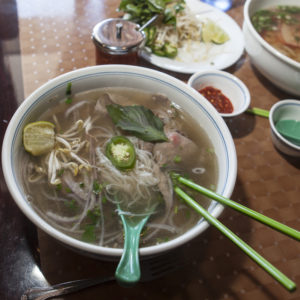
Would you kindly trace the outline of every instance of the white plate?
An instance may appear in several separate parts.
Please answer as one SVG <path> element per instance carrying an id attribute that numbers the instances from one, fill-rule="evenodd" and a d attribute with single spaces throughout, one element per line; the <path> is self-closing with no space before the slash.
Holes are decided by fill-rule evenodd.
<path id="1" fill-rule="evenodd" d="M 195 44 L 197 51 L 189 52 L 184 47 L 178 50 L 178 54 L 176 58 L 172 59 L 158 56 L 151 53 L 146 48 L 141 51 L 141 56 L 146 60 L 155 65 L 165 69 L 177 72 L 191 74 L 199 71 L 203 69 L 225 69 L 237 61 L 244 51 L 244 40 L 242 32 L 237 23 L 227 14 L 211 6 L 201 2 L 200 0 L 186 0 L 186 3 L 196 15 L 197 19 L 202 20 L 209 19 L 213 21 L 223 29 L 224 29 L 231 39 L 222 45 L 212 44 L 208 50 L 206 43 L 196 42 L 192 42 Z M 207 55 L 203 58 L 205 52 Z"/>

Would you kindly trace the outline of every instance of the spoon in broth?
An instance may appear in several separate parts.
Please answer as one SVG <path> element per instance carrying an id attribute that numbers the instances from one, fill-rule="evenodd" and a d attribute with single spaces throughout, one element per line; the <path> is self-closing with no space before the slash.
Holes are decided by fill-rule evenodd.
<path id="1" fill-rule="evenodd" d="M 139 257 L 139 246 L 140 236 L 143 228 L 150 217 L 154 212 L 159 203 L 159 197 L 153 197 L 145 205 L 144 201 L 136 201 L 140 203 L 135 203 L 131 206 L 126 200 L 118 203 L 118 212 L 121 218 L 124 230 L 124 248 L 122 256 L 115 273 L 115 278 L 120 285 L 125 287 L 129 287 L 137 283 L 140 279 L 141 275 Z"/>
<path id="2" fill-rule="evenodd" d="M 146 194 L 140 191 L 137 196 L 132 195 L 122 190 L 116 190 L 114 199 L 118 208 L 118 212 L 122 220 L 124 231 L 124 248 L 122 256 L 115 273 L 115 277 L 118 283 L 123 286 L 131 286 L 138 282 L 141 275 L 139 261 L 139 243 L 141 231 L 148 220 L 151 214 L 153 214 L 161 199 L 156 191 L 152 190 L 147 193 Z M 106 146 L 105 154 L 114 166 L 121 171 L 128 172 L 134 168 L 136 163 L 136 154 L 135 147 L 131 141 L 125 136 L 115 136 L 110 139 Z M 131 183 L 138 184 L 136 180 L 133 176 Z"/>

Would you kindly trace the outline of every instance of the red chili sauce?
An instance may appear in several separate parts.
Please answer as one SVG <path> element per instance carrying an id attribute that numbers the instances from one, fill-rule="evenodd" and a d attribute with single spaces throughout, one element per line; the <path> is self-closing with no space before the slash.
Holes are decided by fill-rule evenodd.
<path id="1" fill-rule="evenodd" d="M 212 105 L 216 108 L 219 113 L 232 113 L 233 111 L 233 106 L 231 102 L 221 91 L 221 90 L 215 88 L 211 86 L 208 86 L 200 90 L 198 90 L 207 100 L 211 102 Z"/>

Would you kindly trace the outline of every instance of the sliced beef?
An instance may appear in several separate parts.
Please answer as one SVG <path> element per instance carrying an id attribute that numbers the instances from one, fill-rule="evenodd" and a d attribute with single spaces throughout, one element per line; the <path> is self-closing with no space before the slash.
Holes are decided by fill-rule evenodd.
<path id="1" fill-rule="evenodd" d="M 155 104 L 153 109 L 151 109 L 155 115 L 157 115 L 166 125 L 176 114 L 176 110 L 173 106 L 170 100 L 165 96 L 161 94 L 156 94 L 152 96 L 152 99 Z"/>
<path id="2" fill-rule="evenodd" d="M 141 149 L 149 152 L 152 153 L 153 151 L 154 144 L 150 142 L 146 142 L 142 140 L 139 139 L 138 144 L 139 144 L 139 148 Z"/>
<path id="3" fill-rule="evenodd" d="M 300 25 L 298 24 L 292 25 L 288 25 L 284 23 L 281 26 L 281 40 L 287 45 L 294 47 L 300 47 Z"/>
<path id="4" fill-rule="evenodd" d="M 171 132 L 166 134 L 170 142 L 158 143 L 154 145 L 153 151 L 154 157 L 157 163 L 161 166 L 165 164 L 171 164 L 174 162 L 174 158 L 179 157 L 181 160 L 186 161 L 197 154 L 199 150 L 195 143 L 188 138 L 184 136 L 177 132 Z"/>
<path id="5" fill-rule="evenodd" d="M 103 114 L 107 114 L 107 111 L 106 106 L 114 103 L 111 98 L 108 94 L 104 94 L 98 99 L 97 100 L 95 108 L 96 111 Z"/>

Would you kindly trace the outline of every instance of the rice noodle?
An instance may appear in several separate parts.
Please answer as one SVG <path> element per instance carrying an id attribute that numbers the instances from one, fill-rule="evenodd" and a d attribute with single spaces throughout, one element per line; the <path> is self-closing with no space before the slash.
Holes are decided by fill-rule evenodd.
<path id="1" fill-rule="evenodd" d="M 164 230 L 174 233 L 180 232 L 180 230 L 176 227 L 166 224 L 158 224 L 154 223 L 151 223 L 147 224 L 148 229 L 149 228 L 153 228 L 161 230 Z"/>
<path id="2" fill-rule="evenodd" d="M 83 100 L 85 101 L 81 101 L 76 104 L 72 106 L 67 110 L 66 109 L 65 116 L 67 119 L 71 113 L 77 110 L 83 106 L 84 105 L 85 105 L 89 103 L 89 100 Z"/>
<path id="3" fill-rule="evenodd" d="M 130 195 L 132 200 L 130 203 L 130 205 L 142 199 L 148 199 L 150 195 L 149 188 L 158 185 L 158 179 L 154 177 L 153 171 L 154 163 L 153 159 L 151 159 L 152 155 L 150 152 L 140 149 L 136 151 L 137 159 L 136 165 L 134 169 L 128 175 L 114 167 L 110 160 L 106 156 L 101 148 L 97 146 L 96 150 L 96 154 L 98 158 L 98 165 L 102 170 L 102 175 L 104 182 L 110 182 L 106 187 L 107 192 L 112 195 L 117 191 L 121 190 Z M 137 138 L 130 138 L 131 142 L 137 143 Z"/>
<path id="4" fill-rule="evenodd" d="M 22 176 L 24 180 L 25 189 L 28 193 L 27 198 L 33 205 L 38 214 L 57 229 L 78 238 L 85 233 L 85 226 L 90 224 L 90 214 L 96 211 L 99 215 L 94 229 L 96 237 L 95 244 L 103 246 L 120 246 L 123 240 L 122 226 L 118 214 L 124 214 L 130 216 L 142 216 L 150 209 L 155 201 L 161 201 L 154 213 L 154 222 L 150 219 L 147 225 L 147 233 L 142 239 L 143 243 L 149 243 L 160 231 L 173 237 L 183 231 L 175 222 L 174 212 L 172 209 L 174 201 L 173 196 L 172 182 L 165 169 L 161 169 L 158 164 L 161 157 L 153 156 L 153 143 L 147 143 L 133 136 L 125 135 L 134 145 L 136 153 L 136 162 L 134 168 L 128 172 L 117 169 L 108 158 L 105 153 L 106 142 L 112 137 L 125 134 L 121 130 L 112 125 L 107 125 L 109 119 L 105 114 L 105 103 L 119 97 L 106 94 L 100 100 L 90 101 L 85 98 L 74 103 L 66 111 L 58 112 L 50 116 L 48 120 L 52 118 L 59 130 L 55 137 L 55 147 L 49 154 L 41 156 L 33 160 L 25 157 L 26 168 L 22 169 Z M 167 128 L 173 128 L 177 126 L 172 116 L 176 115 L 165 111 L 170 108 L 170 103 L 163 102 L 159 96 L 157 102 L 155 114 L 159 114 L 167 124 Z M 41 200 L 47 199 L 48 203 L 40 205 L 31 191 L 32 186 L 39 188 Z M 164 183 L 167 193 L 163 193 L 160 186 L 161 182 L 157 172 L 164 177 Z M 194 173 L 200 172 L 200 168 L 195 168 Z M 121 211 L 118 210 L 117 202 L 120 203 Z M 135 208 L 146 207 L 144 211 Z M 95 189 L 95 184 L 100 187 Z M 169 222 L 168 216 L 172 216 Z M 124 99 L 123 94 L 120 99 Z M 70 208 L 72 204 L 76 205 Z"/>
<path id="5" fill-rule="evenodd" d="M 55 221 L 66 223 L 70 223 L 78 220 L 78 216 L 72 217 L 70 217 L 60 216 L 50 211 L 46 212 L 46 215 L 50 218 L 51 218 Z"/>

